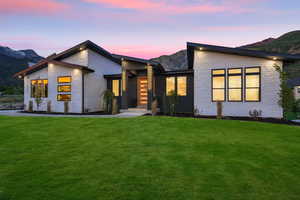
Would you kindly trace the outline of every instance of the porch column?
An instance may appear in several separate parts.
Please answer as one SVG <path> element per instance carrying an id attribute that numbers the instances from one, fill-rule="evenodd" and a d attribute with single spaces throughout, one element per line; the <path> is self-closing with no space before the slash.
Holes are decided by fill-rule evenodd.
<path id="1" fill-rule="evenodd" d="M 128 74 L 127 70 L 123 68 L 122 70 L 122 91 L 121 104 L 121 108 L 124 109 L 128 109 L 128 100 L 127 96 L 128 80 Z M 123 63 L 122 66 L 123 67 Z"/>
<path id="2" fill-rule="evenodd" d="M 152 66 L 148 64 L 147 67 L 147 72 L 148 88 L 148 104 L 147 106 L 148 110 L 151 110 L 151 106 L 153 99 L 153 68 Z"/>

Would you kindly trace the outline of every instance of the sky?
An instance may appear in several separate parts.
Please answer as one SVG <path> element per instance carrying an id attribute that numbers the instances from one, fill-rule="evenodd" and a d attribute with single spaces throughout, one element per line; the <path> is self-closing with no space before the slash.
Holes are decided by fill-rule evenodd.
<path id="1" fill-rule="evenodd" d="M 186 41 L 234 47 L 259 41 L 271 37 L 278 37 L 287 32 L 300 29 L 299 15 L 300 11 L 300 0 L 294 0 L 0 0 L 0 45 L 19 50 L 24 49 L 33 49 L 42 56 L 60 52 L 86 40 L 90 40 L 113 53 L 144 58 L 150 58 L 174 53 L 179 50 L 186 48 Z"/>

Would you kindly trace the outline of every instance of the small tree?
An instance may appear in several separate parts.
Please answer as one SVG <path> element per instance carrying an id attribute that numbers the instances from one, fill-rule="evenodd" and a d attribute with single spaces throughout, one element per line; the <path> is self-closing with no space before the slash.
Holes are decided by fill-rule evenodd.
<path id="1" fill-rule="evenodd" d="M 114 115 L 119 113 L 119 109 L 117 99 L 116 97 L 113 98 L 112 107 L 112 114 Z"/>
<path id="2" fill-rule="evenodd" d="M 28 112 L 33 112 L 33 103 L 30 99 L 28 107 Z"/>
<path id="3" fill-rule="evenodd" d="M 293 111 L 293 108 L 295 104 L 295 99 L 293 91 L 293 89 L 289 87 L 287 83 L 288 79 L 288 73 L 284 71 L 281 67 L 276 64 L 274 66 L 275 70 L 279 73 L 280 82 L 280 86 L 279 99 L 278 103 L 282 108 L 284 112 L 284 118 L 286 118 L 286 112 L 290 112 Z"/>
<path id="4" fill-rule="evenodd" d="M 41 105 L 43 101 L 42 96 L 42 88 L 41 87 L 37 87 L 36 90 L 34 98 L 37 108 L 37 111 L 39 111 L 40 105 Z"/>
<path id="5" fill-rule="evenodd" d="M 171 116 L 175 115 L 176 111 L 177 101 L 178 101 L 178 97 L 175 91 L 173 90 L 169 92 L 168 95 L 168 101 L 169 109 L 169 113 Z"/>
<path id="6" fill-rule="evenodd" d="M 158 102 L 155 96 L 153 99 L 153 101 L 151 105 L 151 111 L 153 116 L 157 115 L 157 112 Z"/>
<path id="7" fill-rule="evenodd" d="M 109 90 L 105 90 L 102 94 L 103 100 L 103 105 L 104 109 L 106 112 L 111 114 L 112 112 L 112 106 L 114 97 L 114 93 L 113 92 Z"/>

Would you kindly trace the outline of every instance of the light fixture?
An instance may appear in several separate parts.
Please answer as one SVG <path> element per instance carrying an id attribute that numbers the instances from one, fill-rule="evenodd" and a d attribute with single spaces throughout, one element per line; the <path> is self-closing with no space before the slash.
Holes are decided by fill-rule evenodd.
<path id="1" fill-rule="evenodd" d="M 275 58 L 274 56 L 273 60 L 277 60 L 276 56 Z"/>
<path id="2" fill-rule="evenodd" d="M 20 75 L 17 77 L 20 79 L 22 79 L 22 76 Z"/>
<path id="3" fill-rule="evenodd" d="M 204 49 L 201 47 L 198 49 L 201 51 Z"/>
<path id="4" fill-rule="evenodd" d="M 84 50 L 83 46 L 82 48 L 81 46 L 79 50 L 81 51 Z"/>

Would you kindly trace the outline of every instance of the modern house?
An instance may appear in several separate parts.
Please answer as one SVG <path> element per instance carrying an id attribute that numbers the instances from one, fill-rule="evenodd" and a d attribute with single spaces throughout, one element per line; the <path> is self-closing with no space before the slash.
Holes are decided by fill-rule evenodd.
<path id="1" fill-rule="evenodd" d="M 25 109 L 27 109 L 30 101 L 34 102 L 36 91 L 41 91 L 43 101 L 40 110 L 46 111 L 47 104 L 51 104 L 52 112 L 64 112 L 64 101 L 69 101 L 69 112 L 74 113 L 83 113 L 94 112 L 103 110 L 103 101 L 101 95 L 107 89 L 112 90 L 118 100 L 119 107 L 124 110 L 131 108 L 139 108 L 150 109 L 154 97 L 158 100 L 161 111 L 167 110 L 167 100 L 170 92 L 174 92 L 178 95 L 176 111 L 180 113 L 196 113 L 200 115 L 213 116 L 217 114 L 216 102 L 223 102 L 223 115 L 228 116 L 249 116 L 249 111 L 256 110 L 261 111 L 263 117 L 282 118 L 283 114 L 282 108 L 278 105 L 280 86 L 279 74 L 275 71 L 274 64 L 283 67 L 287 64 L 300 60 L 300 56 L 262 52 L 237 48 L 232 48 L 192 43 L 187 43 L 187 54 L 188 64 L 187 68 L 179 71 L 166 71 L 161 64 L 148 60 L 120 55 L 112 54 L 90 41 L 86 41 L 58 54 L 53 54 L 37 64 L 18 73 L 14 76 L 24 79 L 24 99 Z M 37 110 L 35 103 L 33 110 Z"/>

